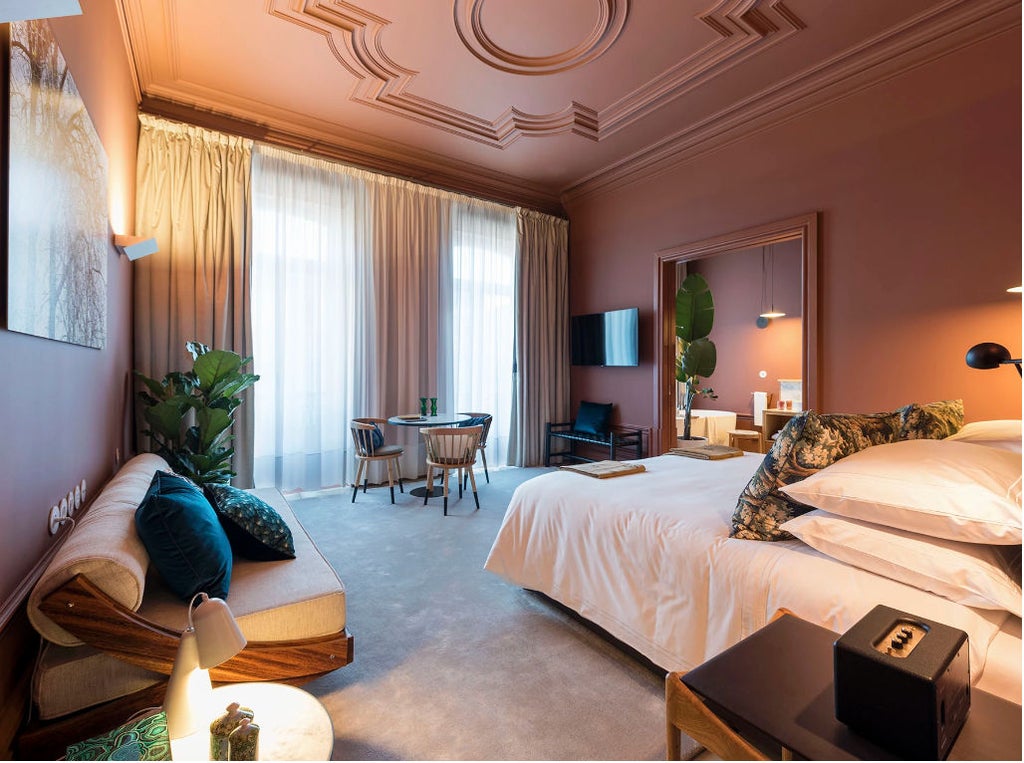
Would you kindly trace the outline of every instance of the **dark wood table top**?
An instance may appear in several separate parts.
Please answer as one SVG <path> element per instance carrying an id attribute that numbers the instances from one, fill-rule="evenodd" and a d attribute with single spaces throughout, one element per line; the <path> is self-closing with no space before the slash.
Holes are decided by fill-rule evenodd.
<path id="1" fill-rule="evenodd" d="M 891 760 L 896 756 L 855 733 L 834 717 L 833 644 L 840 634 L 787 614 L 686 674 L 682 680 L 708 707 L 755 745 L 766 749 L 781 746 L 793 751 L 794 756 L 814 760 Z M 969 717 L 951 752 L 949 760 L 1021 760 L 1022 707 L 972 687 Z"/>

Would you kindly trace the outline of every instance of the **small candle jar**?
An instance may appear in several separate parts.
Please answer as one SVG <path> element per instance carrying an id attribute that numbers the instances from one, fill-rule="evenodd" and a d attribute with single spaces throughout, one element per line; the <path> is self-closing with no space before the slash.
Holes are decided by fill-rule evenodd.
<path id="1" fill-rule="evenodd" d="M 228 739 L 229 747 L 229 761 L 258 761 L 258 749 L 259 727 L 248 718 L 242 718 L 239 724 L 230 734 Z"/>
<path id="2" fill-rule="evenodd" d="M 210 726 L 210 761 L 229 761 L 229 735 L 240 723 L 244 717 L 251 721 L 254 717 L 253 711 L 249 708 L 241 707 L 236 701 L 226 706 L 226 712 L 214 720 Z"/>

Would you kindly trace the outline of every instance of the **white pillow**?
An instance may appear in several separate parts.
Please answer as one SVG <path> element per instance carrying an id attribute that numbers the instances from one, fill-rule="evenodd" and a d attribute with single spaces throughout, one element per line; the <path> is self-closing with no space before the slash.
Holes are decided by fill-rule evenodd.
<path id="1" fill-rule="evenodd" d="M 849 519 L 816 510 L 787 521 L 781 527 L 821 553 L 870 572 L 932 592 L 963 605 L 977 608 L 1007 610 L 1017 616 L 1021 615 L 1021 586 L 1012 579 L 999 547 L 937 539 Z"/>
<path id="2" fill-rule="evenodd" d="M 779 489 L 801 503 L 837 514 L 925 535 L 966 542 L 1013 545 L 1021 543 L 1021 456 L 1009 451 L 947 438 L 943 440 L 918 439 L 873 446 L 846 457 L 802 480 Z"/>
<path id="3" fill-rule="evenodd" d="M 965 425 L 955 434 L 945 439 L 956 441 L 964 441 L 1009 450 L 1018 453 L 1022 453 L 1022 420 L 989 420 L 969 423 Z"/>

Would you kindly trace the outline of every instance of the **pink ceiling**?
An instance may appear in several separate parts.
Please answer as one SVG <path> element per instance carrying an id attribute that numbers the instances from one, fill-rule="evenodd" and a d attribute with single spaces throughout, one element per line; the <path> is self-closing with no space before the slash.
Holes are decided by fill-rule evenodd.
<path id="1" fill-rule="evenodd" d="M 531 0 L 120 0 L 140 102 L 145 110 L 244 134 L 499 199 L 555 210 L 566 195 L 589 192 L 654 164 L 713 147 L 970 42 L 1021 20 L 1017 0 Z"/>

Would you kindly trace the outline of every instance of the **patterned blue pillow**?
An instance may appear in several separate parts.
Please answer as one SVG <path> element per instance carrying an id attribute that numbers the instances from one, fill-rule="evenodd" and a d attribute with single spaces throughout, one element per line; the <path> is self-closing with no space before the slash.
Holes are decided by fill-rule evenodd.
<path id="1" fill-rule="evenodd" d="M 227 598 L 232 570 L 231 547 L 214 511 L 201 490 L 190 481 L 172 473 L 156 471 L 146 494 L 135 513 L 136 528 L 151 560 L 168 587 L 183 600 L 188 601 L 198 592 L 206 592 L 210 597 Z"/>
<path id="2" fill-rule="evenodd" d="M 465 421 L 460 423 L 459 427 L 483 426 L 491 416 L 483 415 L 485 416 L 474 416 Z"/>
<path id="3" fill-rule="evenodd" d="M 290 529 L 275 509 L 251 493 L 228 485 L 218 484 L 207 484 L 205 488 L 207 496 L 215 511 L 234 551 L 241 556 L 258 561 L 274 561 L 295 558 L 294 542 Z"/>

